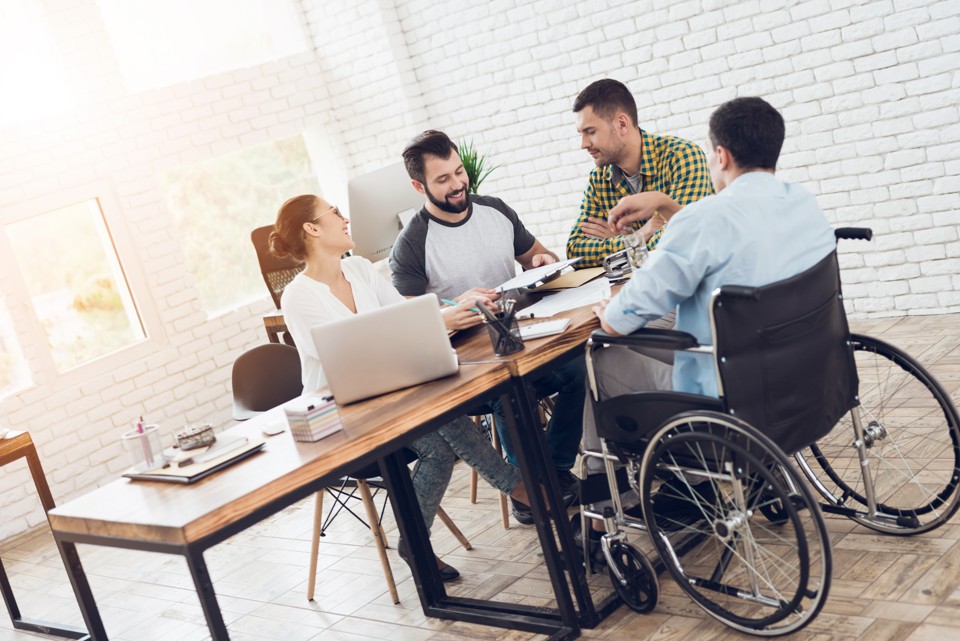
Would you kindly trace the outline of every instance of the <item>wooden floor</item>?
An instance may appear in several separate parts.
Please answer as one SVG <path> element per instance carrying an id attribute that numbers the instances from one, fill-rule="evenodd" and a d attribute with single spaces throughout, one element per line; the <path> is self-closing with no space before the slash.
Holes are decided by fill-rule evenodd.
<path id="1" fill-rule="evenodd" d="M 235 640 L 330 641 L 522 640 L 543 638 L 536 635 L 430 619 L 422 614 L 408 569 L 392 550 L 390 554 L 403 603 L 394 606 L 388 598 L 369 533 L 349 516 L 340 518 L 322 543 L 316 603 L 305 600 L 312 501 L 300 503 L 208 552 L 207 558 L 226 621 Z M 960 517 L 930 534 L 908 539 L 877 535 L 841 517 L 826 516 L 835 557 L 832 590 L 823 612 L 809 627 L 789 638 L 808 641 L 947 641 L 960 639 Z M 185 563 L 178 557 L 80 546 L 80 554 L 113 641 L 198 640 L 209 638 Z M 495 493 L 484 486 L 477 506 L 467 503 L 467 471 L 460 464 L 443 504 L 476 548 L 465 552 L 438 522 L 433 532 L 434 546 L 443 557 L 463 573 L 462 579 L 448 586 L 452 594 L 548 605 L 549 585 L 532 528 L 514 524 L 505 532 L 499 522 Z M 48 528 L 43 528 L 0 545 L 0 552 L 25 616 L 81 626 L 82 621 Z M 596 629 L 583 631 L 583 639 L 682 641 L 724 641 L 747 638 L 711 620 L 664 575 L 661 602 L 651 615 L 637 615 L 623 606 Z M 960 315 L 854 321 L 852 330 L 880 337 L 901 347 L 933 371 L 956 402 L 960 401 Z M 21 641 L 47 637 L 13 630 L 8 618 L 0 614 L 0 641 Z M 600 597 L 610 590 L 606 576 L 591 577 L 594 593 Z M 388 517 L 388 536 L 393 541 L 396 531 Z"/>

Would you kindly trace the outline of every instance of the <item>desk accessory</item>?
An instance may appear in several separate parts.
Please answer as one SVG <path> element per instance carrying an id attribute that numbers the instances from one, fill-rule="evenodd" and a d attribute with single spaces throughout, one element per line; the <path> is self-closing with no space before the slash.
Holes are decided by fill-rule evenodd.
<path id="1" fill-rule="evenodd" d="M 191 484 L 201 480 L 216 472 L 249 457 L 264 448 L 265 444 L 264 439 L 251 439 L 245 436 L 227 437 L 221 436 L 217 445 L 206 451 L 184 457 L 178 448 L 170 448 L 163 452 L 163 457 L 167 462 L 153 469 L 135 470 L 122 475 L 133 480 L 161 481 L 182 484 Z"/>
<path id="2" fill-rule="evenodd" d="M 523 349 L 524 345 L 520 332 L 514 308 L 516 300 L 501 298 L 499 302 L 500 311 L 494 313 L 485 307 L 480 299 L 477 299 L 477 306 L 485 318 L 484 323 L 487 327 L 495 356 L 502 356 L 514 353 Z"/>
<path id="3" fill-rule="evenodd" d="M 186 451 L 206 447 L 210 447 L 216 440 L 212 424 L 203 424 L 187 428 L 176 436 L 180 451 Z"/>
<path id="4" fill-rule="evenodd" d="M 130 459 L 133 469 L 138 472 L 156 468 L 163 464 L 162 447 L 160 441 L 158 424 L 144 425 L 141 417 L 134 429 L 126 432 L 122 435 L 122 441 Z"/>
<path id="5" fill-rule="evenodd" d="M 291 433 L 295 441 L 304 442 L 314 442 L 342 429 L 342 426 L 335 401 L 328 397 L 308 396 L 284 405 L 284 410 L 290 427 Z"/>
<path id="6" fill-rule="evenodd" d="M 571 322 L 569 318 L 561 318 L 552 320 L 536 322 L 519 327 L 520 337 L 524 340 L 534 339 L 551 335 L 562 333 Z"/>

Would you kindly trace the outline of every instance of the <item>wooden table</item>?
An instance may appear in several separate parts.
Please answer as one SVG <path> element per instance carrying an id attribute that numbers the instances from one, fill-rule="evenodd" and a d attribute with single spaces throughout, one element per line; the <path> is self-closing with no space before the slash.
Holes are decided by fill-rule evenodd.
<path id="1" fill-rule="evenodd" d="M 0 439 L 0 467 L 22 458 L 26 460 L 33 482 L 45 512 L 53 509 L 55 505 L 34 444 L 29 433 L 23 432 L 16 435 Z M 19 607 L 2 563 L 0 561 L 0 589 L 14 628 L 59 636 L 72 639 L 88 638 L 85 630 L 22 617 Z"/>
<path id="2" fill-rule="evenodd" d="M 280 336 L 287 331 L 284 318 L 280 310 L 263 315 L 263 320 L 264 326 L 269 342 L 278 343 L 282 342 Z"/>
<path id="3" fill-rule="evenodd" d="M 399 447 L 465 413 L 469 409 L 498 395 L 510 411 L 505 413 L 524 483 L 533 488 L 543 478 L 551 505 L 560 505 L 560 491 L 534 408 L 536 399 L 530 383 L 538 374 L 581 354 L 583 344 L 596 323 L 587 307 L 564 314 L 574 320 L 563 334 L 528 341 L 524 350 L 506 357 L 494 357 L 486 331 L 481 327 L 461 334 L 455 341 L 462 365 L 456 375 L 340 408 L 344 431 L 313 444 L 295 443 L 287 432 L 269 439 L 265 451 L 191 486 L 120 479 L 51 511 L 49 517 L 57 544 L 65 560 L 88 629 L 95 641 L 106 641 L 107 636 L 75 546 L 79 543 L 179 554 L 186 558 L 213 640 L 229 639 L 202 554 L 207 549 L 328 485 L 331 481 L 375 460 L 380 463 L 401 535 L 411 545 L 413 577 L 426 615 L 540 633 L 558 641 L 578 637 L 580 626 L 593 627 L 599 620 L 577 558 L 570 529 L 563 511 L 548 515 L 542 495 L 531 494 L 531 508 L 557 603 L 556 609 L 447 596 L 441 581 L 406 466 L 395 452 Z M 263 426 L 286 420 L 278 408 L 231 429 L 231 433 L 259 436 Z M 571 585 L 580 611 L 572 604 Z"/>

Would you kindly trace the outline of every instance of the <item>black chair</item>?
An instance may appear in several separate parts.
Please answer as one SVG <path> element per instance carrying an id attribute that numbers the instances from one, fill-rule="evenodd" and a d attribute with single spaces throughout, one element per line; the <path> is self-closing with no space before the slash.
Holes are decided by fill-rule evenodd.
<path id="1" fill-rule="evenodd" d="M 234 410 L 233 417 L 237 420 L 247 420 L 301 395 L 302 389 L 300 359 L 296 348 L 286 344 L 268 343 L 253 348 L 240 355 L 234 364 L 232 373 Z M 373 498 L 383 486 L 378 465 L 372 464 L 356 471 L 349 476 L 341 478 L 338 485 L 325 488 L 335 502 L 326 519 L 322 519 L 323 491 L 315 493 L 315 509 L 307 595 L 309 601 L 314 599 L 320 538 L 339 513 L 345 510 L 371 529 L 389 591 L 394 603 L 400 602 L 391 568 L 386 554 L 387 540 L 380 523 L 387 499 L 378 511 Z M 470 543 L 442 509 L 438 508 L 437 516 L 466 549 L 471 549 Z M 351 509 L 348 502 L 357 498 L 358 493 L 366 513 L 366 521 Z M 406 464 L 415 461 L 417 457 L 415 452 L 409 448 L 402 449 Z"/>

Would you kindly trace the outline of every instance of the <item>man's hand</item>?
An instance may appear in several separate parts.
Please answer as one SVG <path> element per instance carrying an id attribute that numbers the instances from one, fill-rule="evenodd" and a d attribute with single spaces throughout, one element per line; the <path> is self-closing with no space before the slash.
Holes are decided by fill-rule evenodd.
<path id="1" fill-rule="evenodd" d="M 492 289 L 486 288 L 473 288 L 452 299 L 458 303 L 467 303 L 469 307 L 474 307 L 480 301 L 492 312 L 499 311 L 495 303 L 501 296 L 501 294 Z"/>
<path id="2" fill-rule="evenodd" d="M 650 221 L 650 225 L 656 225 L 644 229 L 644 235 L 649 238 L 652 233 L 661 228 L 669 217 L 682 208 L 668 196 L 661 192 L 643 192 L 622 198 L 617 205 L 610 210 L 608 226 L 609 232 L 619 234 L 631 231 L 633 223 L 640 221 Z M 653 216 L 658 212 L 660 216 Z"/>
<path id="3" fill-rule="evenodd" d="M 617 236 L 622 232 L 614 230 L 610 224 L 609 226 L 607 221 L 600 218 L 592 217 L 588 217 L 586 221 L 581 226 L 581 230 L 584 235 L 589 238 L 604 239 Z"/>
<path id="4" fill-rule="evenodd" d="M 551 254 L 536 254 L 531 258 L 532 268 L 540 267 L 545 265 L 552 264 L 557 262 L 557 258 Z"/>
<path id="5" fill-rule="evenodd" d="M 609 302 L 609 299 L 602 299 L 597 305 L 593 306 L 592 311 L 597 316 L 600 321 L 601 329 L 608 334 L 615 336 L 620 336 L 621 334 L 614 329 L 605 321 L 605 310 Z"/>
<path id="6" fill-rule="evenodd" d="M 456 306 L 446 306 L 441 309 L 445 325 L 448 330 L 458 330 L 470 328 L 481 323 L 483 319 L 482 314 L 474 310 L 474 304 L 469 301 L 464 301 Z"/>

